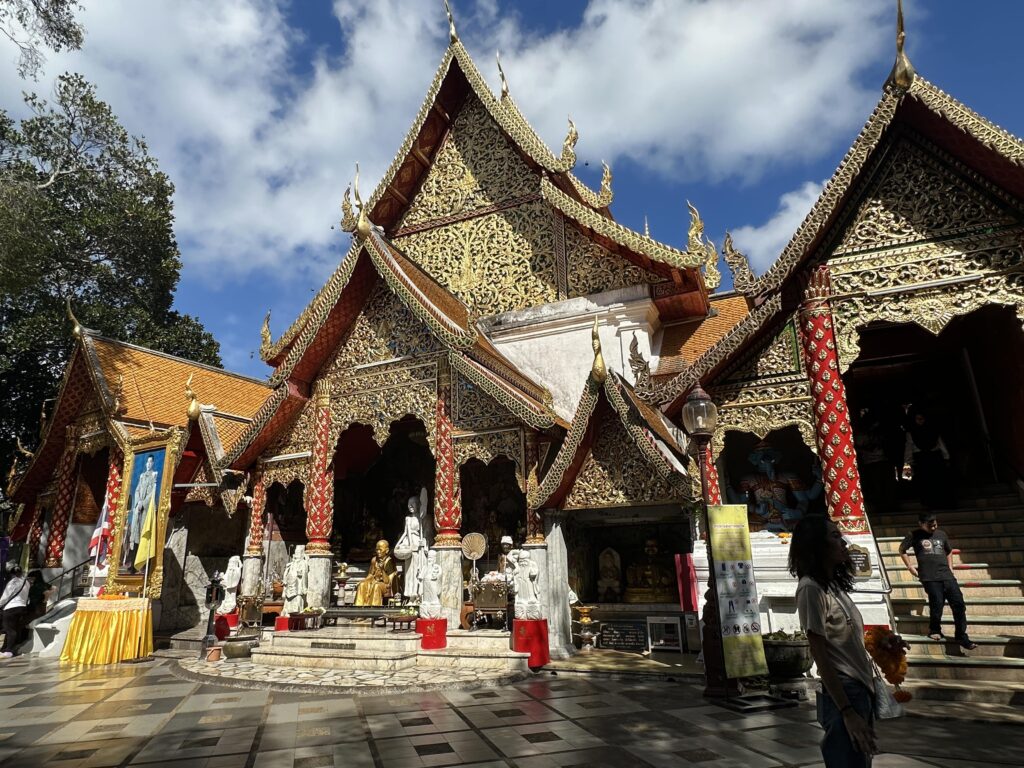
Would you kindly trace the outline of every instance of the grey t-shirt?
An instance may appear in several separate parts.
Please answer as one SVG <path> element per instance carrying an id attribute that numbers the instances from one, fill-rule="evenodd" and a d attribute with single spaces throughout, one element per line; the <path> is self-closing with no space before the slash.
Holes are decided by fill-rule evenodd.
<path id="1" fill-rule="evenodd" d="M 864 645 L 864 629 L 861 614 L 847 594 L 833 591 L 825 591 L 815 580 L 805 576 L 799 580 L 796 595 L 797 608 L 801 627 L 807 633 L 813 633 L 823 637 L 828 641 L 828 655 L 838 673 L 862 682 L 869 690 L 873 690 L 873 668 Z"/>

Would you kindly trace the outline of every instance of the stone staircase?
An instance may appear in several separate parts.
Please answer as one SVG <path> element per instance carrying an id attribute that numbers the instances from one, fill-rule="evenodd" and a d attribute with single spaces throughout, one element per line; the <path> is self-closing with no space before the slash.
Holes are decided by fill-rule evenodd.
<path id="1" fill-rule="evenodd" d="M 940 527 L 947 533 L 954 547 L 954 571 L 966 600 L 969 633 L 979 648 L 965 652 L 952 639 L 954 632 L 949 606 L 944 609 L 942 628 L 949 641 L 935 641 L 928 638 L 928 609 L 925 591 L 903 564 L 897 549 L 906 533 L 916 527 L 920 505 L 904 504 L 893 511 L 869 511 L 871 522 L 893 588 L 891 599 L 897 630 L 911 645 L 906 687 L 919 699 L 939 701 L 984 702 L 989 704 L 1024 705 L 1024 500 L 1009 486 L 992 486 L 960 499 L 957 509 L 936 512 Z"/>
<path id="2" fill-rule="evenodd" d="M 394 672 L 411 668 L 456 670 L 461 668 L 475 670 L 504 671 L 515 674 L 528 672 L 527 660 L 530 654 L 511 651 L 509 632 L 482 630 L 471 632 L 459 629 L 447 632 L 447 648 L 436 650 L 420 649 L 421 635 L 411 631 L 398 631 L 339 621 L 339 626 L 297 632 L 266 632 L 260 646 L 252 650 L 253 663 L 284 667 Z"/>

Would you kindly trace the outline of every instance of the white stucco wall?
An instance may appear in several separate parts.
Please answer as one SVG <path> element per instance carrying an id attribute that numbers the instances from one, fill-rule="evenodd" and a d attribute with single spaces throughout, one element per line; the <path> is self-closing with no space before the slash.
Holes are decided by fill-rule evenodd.
<path id="1" fill-rule="evenodd" d="M 608 368 L 622 373 L 629 382 L 634 380 L 628 363 L 630 345 L 635 333 L 640 353 L 654 364 L 651 341 L 659 326 L 658 313 L 645 285 L 557 302 L 526 310 L 506 313 L 485 319 L 481 323 L 494 345 L 527 375 L 551 392 L 555 412 L 567 421 L 571 420 L 593 362 L 592 331 L 594 320 L 598 320 L 603 357 Z"/>

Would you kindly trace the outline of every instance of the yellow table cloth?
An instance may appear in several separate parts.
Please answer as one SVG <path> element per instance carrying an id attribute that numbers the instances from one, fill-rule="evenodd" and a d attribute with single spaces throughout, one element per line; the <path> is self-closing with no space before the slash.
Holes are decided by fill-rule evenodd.
<path id="1" fill-rule="evenodd" d="M 148 656 L 153 652 L 153 635 L 151 602 L 148 598 L 102 599 L 82 598 L 78 603 L 61 656 L 60 661 L 82 664 L 108 664 Z"/>

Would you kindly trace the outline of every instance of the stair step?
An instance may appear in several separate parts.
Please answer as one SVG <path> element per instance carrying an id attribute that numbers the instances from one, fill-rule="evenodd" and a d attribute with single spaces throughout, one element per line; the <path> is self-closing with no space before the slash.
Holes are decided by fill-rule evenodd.
<path id="1" fill-rule="evenodd" d="M 998 520 L 975 520 L 949 523 L 945 520 L 940 520 L 940 529 L 945 532 L 954 543 L 958 543 L 959 539 L 966 535 L 982 533 L 991 534 L 1021 534 L 1024 530 L 1024 520 L 1018 519 Z M 912 529 L 902 524 L 887 521 L 883 523 L 872 523 L 872 529 L 876 536 L 906 536 L 907 532 Z M 1024 516 L 1024 511 L 1020 511 L 1017 515 Z"/>
<path id="2" fill-rule="evenodd" d="M 1024 620 L 1024 597 L 1019 596 L 1011 597 L 973 597 L 966 595 L 965 599 L 968 615 L 968 622 L 972 621 L 971 615 L 973 609 L 991 616 L 1017 616 Z M 921 596 L 893 597 L 891 600 L 894 612 L 899 616 L 910 614 L 927 616 L 928 606 L 928 601 L 922 590 Z M 947 606 L 946 613 L 950 612 Z"/>
<path id="3" fill-rule="evenodd" d="M 965 722 L 974 721 L 987 723 L 1024 724 L 1024 708 L 1008 704 L 987 703 L 982 701 L 946 701 L 931 699 L 916 698 L 905 708 L 909 715 Z"/>
<path id="4" fill-rule="evenodd" d="M 911 646 L 911 652 L 916 656 L 927 656 L 940 659 L 970 657 L 970 658 L 987 657 L 1024 658 L 1024 637 L 1002 636 L 979 636 L 972 638 L 978 647 L 970 651 L 963 650 L 951 637 L 944 640 L 933 640 L 926 635 L 904 634 L 902 636 Z"/>
<path id="5" fill-rule="evenodd" d="M 1018 579 L 969 579 L 959 578 L 960 574 L 957 574 L 960 587 L 968 603 L 977 598 L 1001 597 L 1008 598 L 1020 598 L 1024 601 L 1024 584 Z M 894 574 L 890 571 L 890 584 L 893 590 L 893 600 L 905 598 L 917 598 L 926 594 L 923 586 L 918 580 L 893 580 L 893 575 L 904 576 L 910 576 L 909 571 L 902 574 Z"/>
<path id="6" fill-rule="evenodd" d="M 351 650 L 378 651 L 398 651 L 415 652 L 420 646 L 421 636 L 414 632 L 398 632 L 388 631 L 378 628 L 374 631 L 360 631 L 360 627 L 351 629 L 328 627 L 319 630 L 275 633 L 271 642 L 271 648 L 320 648 L 346 653 Z"/>
<path id="7" fill-rule="evenodd" d="M 903 685 L 917 700 L 926 701 L 977 702 L 1003 705 L 1020 704 L 1024 699 L 1024 684 L 993 680 L 982 681 L 922 679 L 908 680 Z"/>
<path id="8" fill-rule="evenodd" d="M 254 663 L 276 666 L 299 667 L 322 669 L 355 669 L 367 671 L 397 671 L 414 665 L 416 660 L 416 652 L 402 652 L 367 650 L 345 650 L 342 655 L 337 649 L 266 647 L 253 648 L 252 659 Z"/>
<path id="9" fill-rule="evenodd" d="M 907 659 L 909 667 L 907 675 L 908 679 L 973 680 L 996 681 L 1024 684 L 1024 659 L 1000 657 L 955 657 L 939 658 L 928 656 L 909 654 Z"/>
<path id="10" fill-rule="evenodd" d="M 984 563 L 974 563 L 958 564 L 954 563 L 953 570 L 955 577 L 962 583 L 968 581 L 1007 580 L 1014 580 L 1024 582 L 1024 564 L 1016 565 L 996 565 Z M 916 579 L 910 576 L 908 569 L 901 563 L 887 563 L 886 568 L 891 580 L 908 581 L 912 580 L 917 583 Z"/>
<path id="11" fill-rule="evenodd" d="M 420 651 L 417 660 L 418 666 L 453 669 L 461 668 L 482 669 L 508 669 L 514 671 L 528 671 L 529 653 L 518 652 L 507 649 L 481 649 L 471 650 L 447 648 L 441 649 Z"/>
<path id="12" fill-rule="evenodd" d="M 937 515 L 966 509 L 1011 506 L 1021 506 L 1024 502 L 1019 494 L 1015 491 L 1008 489 L 1000 493 L 978 493 L 969 489 L 961 489 L 956 500 L 956 506 L 930 510 Z M 868 514 L 884 516 L 890 514 L 917 514 L 926 508 L 919 502 L 907 500 L 902 502 L 896 507 L 889 507 L 885 509 L 879 509 L 877 505 L 868 504 Z"/>
<path id="13" fill-rule="evenodd" d="M 968 610 L 968 627 L 971 638 L 980 637 L 1003 636 L 1024 637 L 1024 616 L 1016 615 L 974 615 Z M 897 613 L 895 617 L 898 630 L 901 634 L 913 634 L 924 635 L 928 633 L 929 620 L 927 615 L 910 615 Z M 944 612 L 941 628 L 944 635 L 951 638 L 954 634 L 953 622 L 948 607 Z"/>
<path id="14" fill-rule="evenodd" d="M 963 549 L 958 547 L 953 550 L 954 564 L 983 563 L 990 566 L 1013 566 L 1024 565 L 1024 551 L 1008 550 L 1003 548 L 993 549 L 981 549 L 977 548 Z M 888 568 L 890 562 L 902 566 L 902 561 L 898 551 L 898 545 L 890 551 L 885 551 L 881 553 L 886 562 Z M 909 551 L 908 556 L 915 558 L 913 551 Z"/>
<path id="15" fill-rule="evenodd" d="M 999 506 L 953 510 L 935 513 L 941 528 L 945 529 L 949 524 L 964 523 L 984 524 L 990 522 L 1015 520 L 1020 519 L 1024 512 L 1024 504 L 1019 503 L 1015 506 Z M 919 524 L 919 511 L 873 512 L 867 512 L 874 528 L 880 525 L 900 525 L 906 530 L 912 530 L 917 528 Z"/>

